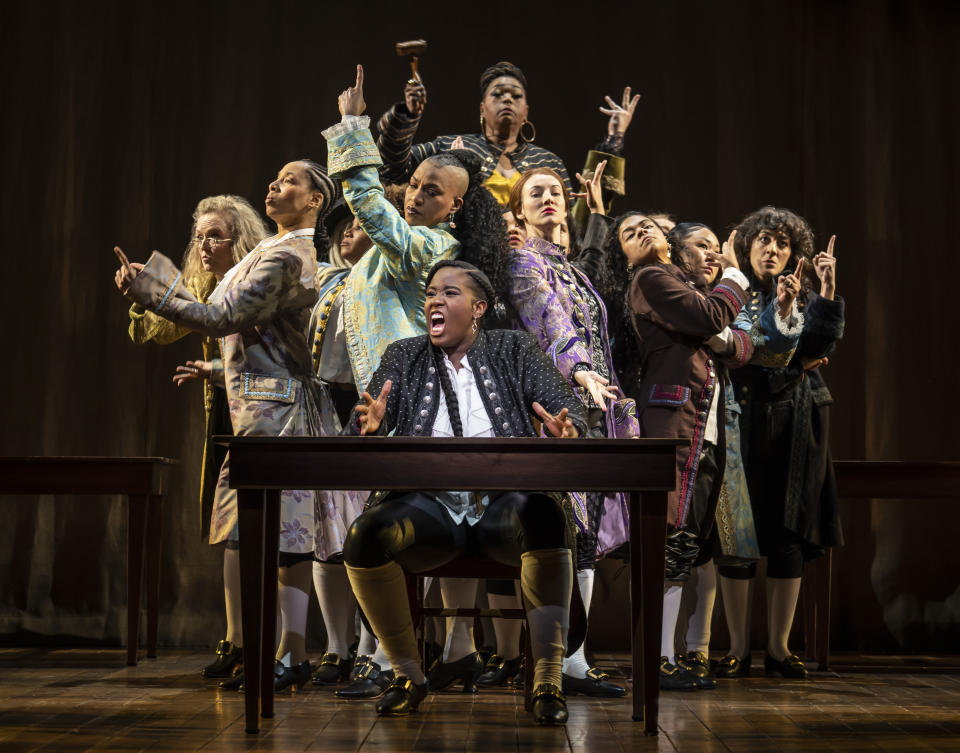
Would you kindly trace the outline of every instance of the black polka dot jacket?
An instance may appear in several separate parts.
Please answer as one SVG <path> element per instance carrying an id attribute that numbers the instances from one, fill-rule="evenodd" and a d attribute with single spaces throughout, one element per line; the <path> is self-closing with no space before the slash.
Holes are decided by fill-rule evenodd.
<path id="1" fill-rule="evenodd" d="M 506 330 L 482 330 L 466 355 L 497 437 L 538 437 L 533 421 L 532 402 L 537 401 L 554 416 L 567 407 L 568 416 L 582 437 L 586 432 L 586 412 L 583 404 L 556 367 L 541 350 L 535 338 L 525 332 Z M 442 394 L 438 371 L 443 359 L 426 335 L 395 341 L 389 345 L 366 391 L 376 399 L 387 380 L 392 380 L 392 388 L 387 400 L 386 412 L 378 433 L 387 434 L 392 431 L 398 436 L 431 436 Z M 359 434 L 359 420 L 356 411 L 345 429 L 346 433 Z"/>

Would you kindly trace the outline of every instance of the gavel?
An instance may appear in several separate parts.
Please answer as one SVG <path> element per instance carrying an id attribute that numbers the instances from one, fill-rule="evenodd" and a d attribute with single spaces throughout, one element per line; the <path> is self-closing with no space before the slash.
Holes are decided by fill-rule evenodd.
<path id="1" fill-rule="evenodd" d="M 423 55 L 427 50 L 428 46 L 426 40 L 420 39 L 396 42 L 396 52 L 399 57 L 410 57 L 411 75 L 411 81 L 420 81 L 418 66 L 419 56 Z"/>
<path id="2" fill-rule="evenodd" d="M 407 83 L 411 85 L 419 83 L 421 80 L 418 67 L 419 57 L 424 54 L 427 50 L 428 45 L 426 40 L 420 39 L 396 42 L 396 51 L 398 56 L 403 57 L 408 57 L 411 69 L 411 77 Z M 419 110 L 422 111 L 422 105 Z"/>

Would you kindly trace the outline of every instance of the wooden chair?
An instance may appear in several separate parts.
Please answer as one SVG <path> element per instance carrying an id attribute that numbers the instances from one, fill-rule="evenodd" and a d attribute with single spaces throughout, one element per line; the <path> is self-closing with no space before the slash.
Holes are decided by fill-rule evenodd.
<path id="1" fill-rule="evenodd" d="M 424 579 L 428 577 L 437 578 L 460 578 L 520 580 L 520 567 L 507 565 L 488 559 L 463 559 L 455 560 L 441 567 L 417 573 L 406 572 L 408 596 L 412 616 L 425 675 L 427 671 L 424 647 L 423 621 L 429 617 L 458 617 L 516 619 L 526 620 L 525 606 L 521 598 L 521 609 L 495 609 L 471 607 L 449 608 L 424 607 Z M 586 630 L 586 614 L 575 578 L 574 578 L 571 597 L 569 640 L 577 646 L 583 640 Z M 527 626 L 523 648 L 524 684 L 524 705 L 527 712 L 532 711 L 533 701 L 533 674 L 534 664 L 529 630 Z"/>

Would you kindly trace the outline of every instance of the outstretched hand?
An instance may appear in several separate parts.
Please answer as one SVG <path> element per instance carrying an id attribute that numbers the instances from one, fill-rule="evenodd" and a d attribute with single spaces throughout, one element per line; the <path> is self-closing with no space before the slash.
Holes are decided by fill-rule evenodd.
<path id="1" fill-rule="evenodd" d="M 563 438 L 575 438 L 579 436 L 576 428 L 568 417 L 568 409 L 564 408 L 555 416 L 551 414 L 543 408 L 541 404 L 537 402 L 533 402 L 532 407 L 535 413 L 541 420 L 545 429 L 551 433 L 554 437 Z"/>
<path id="2" fill-rule="evenodd" d="M 392 381 L 387 379 L 378 397 L 375 401 L 366 390 L 360 395 L 362 402 L 356 406 L 360 424 L 360 432 L 361 436 L 377 432 L 385 415 L 387 398 L 392 388 Z"/>
<path id="3" fill-rule="evenodd" d="M 189 381 L 208 378 L 212 375 L 213 366 L 212 362 L 208 361 L 199 360 L 197 361 L 187 361 L 185 365 L 177 366 L 172 381 L 179 387 Z"/>
<path id="4" fill-rule="evenodd" d="M 821 290 L 820 295 L 825 298 L 833 300 L 835 292 L 835 274 L 836 260 L 834 254 L 834 247 L 836 239 L 836 235 L 832 235 L 828 243 L 826 251 L 817 254 L 813 259 L 813 264 L 817 275 L 821 282 Z"/>
<path id="5" fill-rule="evenodd" d="M 616 387 L 610 386 L 608 380 L 601 376 L 597 372 L 590 370 L 580 370 L 575 373 L 574 380 L 588 391 L 596 404 L 602 411 L 606 412 L 606 402 L 609 398 L 613 400 L 617 399 Z"/>
<path id="6" fill-rule="evenodd" d="M 631 99 L 631 87 L 627 86 L 623 92 L 622 103 L 618 105 L 611 97 L 605 96 L 608 108 L 600 107 L 601 112 L 610 116 L 608 124 L 608 134 L 622 136 L 629 127 L 637 105 L 640 99 L 640 95 L 634 95 Z"/>
<path id="7" fill-rule="evenodd" d="M 585 190 L 581 193 L 573 194 L 574 197 L 586 199 L 587 205 L 591 213 L 604 214 L 604 207 L 602 199 L 602 174 L 607 164 L 607 160 L 603 160 L 596 167 L 592 176 L 588 178 L 583 177 L 581 173 L 577 172 L 576 176 Z"/>
<path id="8" fill-rule="evenodd" d="M 338 105 L 341 115 L 351 115 L 358 116 L 363 114 L 366 108 L 366 104 L 363 97 L 363 86 L 364 74 L 362 65 L 357 64 L 357 69 L 355 85 L 344 90 L 339 96 L 338 101 Z"/>
<path id="9" fill-rule="evenodd" d="M 115 273 L 115 283 L 122 294 L 126 295 L 135 278 L 143 268 L 143 264 L 129 262 L 125 254 L 119 247 L 115 246 L 113 250 L 120 263 L 120 267 Z"/>

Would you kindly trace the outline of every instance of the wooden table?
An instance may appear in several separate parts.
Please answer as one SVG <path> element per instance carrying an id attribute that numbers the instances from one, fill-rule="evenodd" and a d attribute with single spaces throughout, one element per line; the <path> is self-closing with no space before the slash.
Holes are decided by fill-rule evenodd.
<path id="1" fill-rule="evenodd" d="M 960 499 L 960 462 L 857 461 L 834 461 L 839 498 L 846 500 L 859 499 Z M 808 659 L 817 662 L 819 671 L 829 667 L 832 573 L 832 550 L 828 548 L 824 556 L 809 563 L 803 581 L 803 611 L 805 654 Z"/>
<path id="2" fill-rule="evenodd" d="M 300 438 L 217 437 L 230 451 L 230 487 L 238 490 L 240 559 L 247 733 L 259 730 L 258 710 L 265 718 L 273 717 L 273 680 L 280 489 L 391 489 L 399 491 L 429 490 L 551 491 L 586 490 L 629 492 L 631 516 L 631 630 L 633 654 L 633 720 L 645 721 L 644 733 L 657 734 L 659 687 L 659 665 L 666 524 L 667 493 L 675 488 L 675 452 L 686 440 L 658 439 L 629 440 L 565 439 L 469 439 L 361 437 Z"/>
<path id="3" fill-rule="evenodd" d="M 127 570 L 127 665 L 136 665 L 139 636 L 141 589 L 144 573 L 144 551 L 146 547 L 147 615 L 147 657 L 156 658 L 159 587 L 160 541 L 162 497 L 166 490 L 168 469 L 178 461 L 160 457 L 79 457 L 0 457 L 0 494 L 17 495 L 125 495 L 128 499 Z"/>

